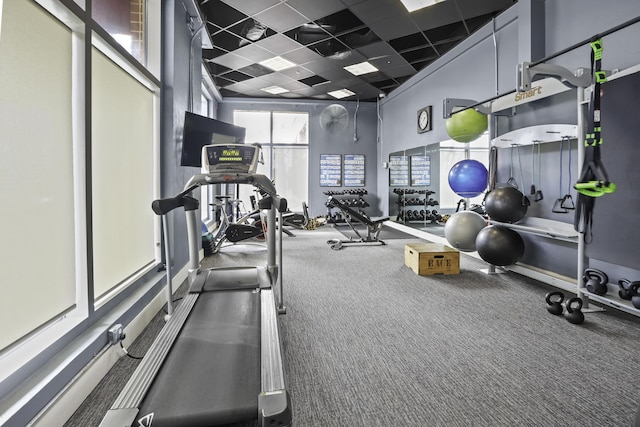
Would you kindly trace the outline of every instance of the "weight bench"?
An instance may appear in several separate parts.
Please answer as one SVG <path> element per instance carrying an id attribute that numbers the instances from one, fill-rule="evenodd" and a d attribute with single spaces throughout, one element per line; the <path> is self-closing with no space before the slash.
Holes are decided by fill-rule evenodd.
<path id="1" fill-rule="evenodd" d="M 386 243 L 378 238 L 384 222 L 390 217 L 383 217 L 371 218 L 347 205 L 340 200 L 330 195 L 325 205 L 330 208 L 334 207 L 341 210 L 346 222 L 358 237 L 357 239 L 351 238 L 345 240 L 331 239 L 326 242 L 331 245 L 331 249 L 336 250 L 340 250 L 345 244 L 375 244 L 386 245 Z M 367 233 L 366 237 L 362 236 L 352 223 L 353 218 L 367 227 Z"/>

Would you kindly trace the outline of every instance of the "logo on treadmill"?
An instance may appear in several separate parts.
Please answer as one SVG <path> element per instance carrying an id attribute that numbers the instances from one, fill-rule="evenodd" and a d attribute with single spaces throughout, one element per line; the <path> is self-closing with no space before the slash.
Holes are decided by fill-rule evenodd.
<path id="1" fill-rule="evenodd" d="M 138 419 L 138 427 L 151 427 L 154 414 L 155 413 L 150 413 L 142 418 Z"/>

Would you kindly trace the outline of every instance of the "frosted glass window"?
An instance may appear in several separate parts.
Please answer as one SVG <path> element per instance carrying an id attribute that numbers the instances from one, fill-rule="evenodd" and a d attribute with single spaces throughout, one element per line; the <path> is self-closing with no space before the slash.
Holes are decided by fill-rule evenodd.
<path id="1" fill-rule="evenodd" d="M 140 270 L 154 261 L 154 215 L 151 208 L 154 192 L 153 154 L 154 116 L 154 94 L 94 48 L 92 56 L 92 173 L 94 288 L 94 296 L 98 298 Z"/>
<path id="2" fill-rule="evenodd" d="M 308 113 L 282 112 L 273 112 L 273 143 L 278 144 L 308 144 Z"/>
<path id="3" fill-rule="evenodd" d="M 302 147 L 277 147 L 273 146 L 273 172 L 274 182 L 278 193 L 287 199 L 289 210 L 296 212 L 302 212 L 302 202 L 308 201 L 308 149 L 306 146 Z"/>
<path id="4" fill-rule="evenodd" d="M 70 29 L 32 2 L 21 0 L 3 0 L 2 5 L 0 47 L 0 190 L 4 202 L 0 204 L 0 257 L 3 261 L 2 296 L 0 300 L 0 324 L 7 326 L 0 331 L 0 350 L 74 306 L 76 297 L 73 152 L 72 135 L 72 35 Z M 26 36 L 26 28 L 37 28 Z"/>
<path id="5" fill-rule="evenodd" d="M 249 144 L 254 143 L 267 144 L 271 142 L 271 113 L 268 111 L 242 111 L 236 110 L 233 119 L 235 125 L 244 127 L 246 130 L 245 142 Z"/>

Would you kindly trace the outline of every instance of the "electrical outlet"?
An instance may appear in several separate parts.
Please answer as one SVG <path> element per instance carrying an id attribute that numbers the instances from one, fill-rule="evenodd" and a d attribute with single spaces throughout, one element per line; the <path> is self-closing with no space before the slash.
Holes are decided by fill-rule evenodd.
<path id="1" fill-rule="evenodd" d="M 110 344 L 115 344 L 125 339 L 126 336 L 124 332 L 123 326 L 120 324 L 116 324 L 111 327 L 108 331 L 108 340 Z"/>

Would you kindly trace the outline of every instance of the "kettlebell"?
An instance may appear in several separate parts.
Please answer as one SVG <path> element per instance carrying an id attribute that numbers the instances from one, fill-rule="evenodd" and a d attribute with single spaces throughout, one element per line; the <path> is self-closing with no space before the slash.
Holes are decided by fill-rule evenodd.
<path id="1" fill-rule="evenodd" d="M 631 282 L 627 279 L 623 278 L 618 281 L 619 288 L 620 288 L 618 292 L 620 298 L 624 299 L 625 300 L 631 300 L 633 296 L 633 294 L 631 291 L 630 286 Z"/>
<path id="2" fill-rule="evenodd" d="M 556 315 L 562 315 L 564 309 L 562 303 L 564 300 L 564 294 L 559 291 L 553 291 L 548 293 L 547 293 L 545 298 L 548 305 L 547 309 L 551 314 Z M 554 301 L 551 300 L 555 297 L 558 297 L 558 299 Z"/>
<path id="3" fill-rule="evenodd" d="M 634 281 L 629 284 L 629 289 L 632 295 L 631 301 L 634 307 L 638 309 L 640 309 L 640 294 L 639 296 L 638 291 L 640 288 L 640 281 Z"/>
<path id="4" fill-rule="evenodd" d="M 597 269 L 587 268 L 583 274 L 583 281 L 588 292 L 601 296 L 605 295 L 608 289 L 607 285 L 609 280 L 607 274 Z"/>
<path id="5" fill-rule="evenodd" d="M 566 305 L 567 313 L 565 313 L 565 317 L 567 321 L 573 324 L 582 324 L 584 321 L 584 315 L 581 310 L 583 303 L 582 299 L 578 297 L 573 297 L 567 301 Z M 640 304 L 640 297 L 639 302 Z"/>

